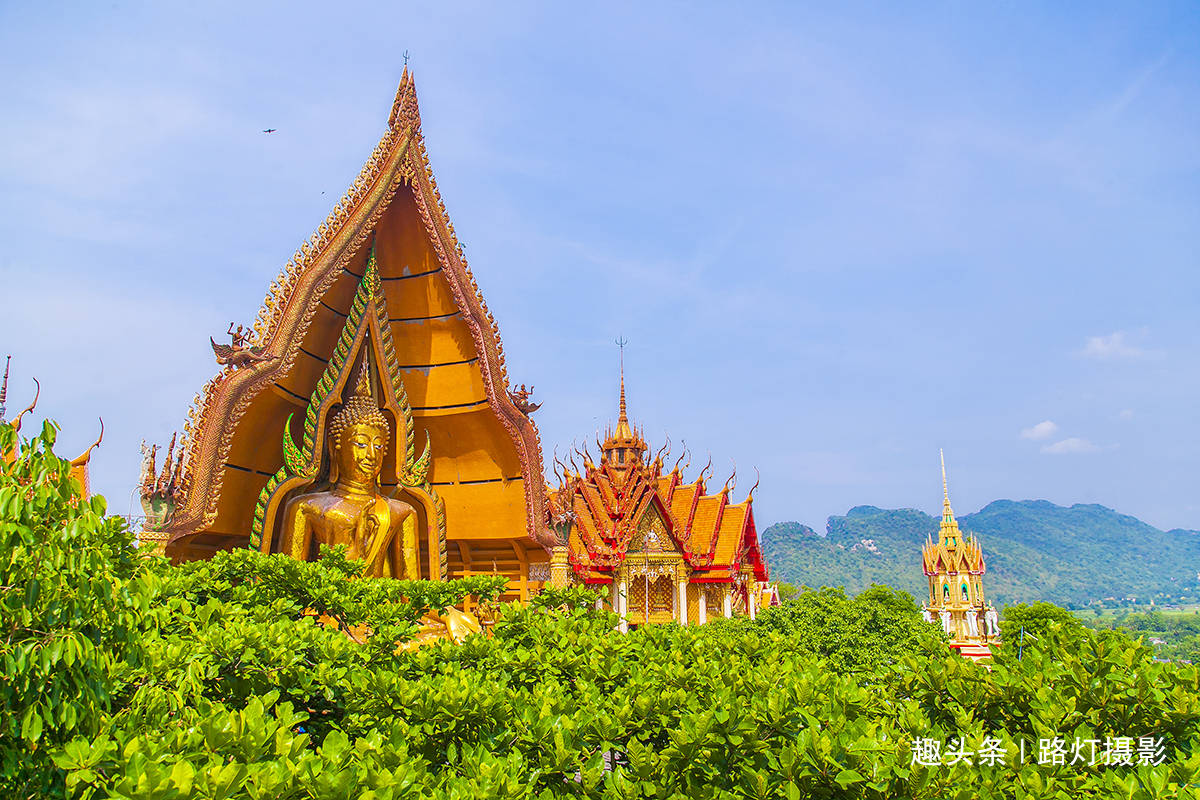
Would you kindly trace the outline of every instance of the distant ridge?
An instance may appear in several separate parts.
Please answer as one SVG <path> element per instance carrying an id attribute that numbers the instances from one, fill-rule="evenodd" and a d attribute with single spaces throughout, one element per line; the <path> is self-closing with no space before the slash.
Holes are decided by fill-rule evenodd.
<path id="1" fill-rule="evenodd" d="M 1138 602 L 1200 602 L 1200 532 L 1181 529 L 1162 531 L 1137 519 L 1097 504 L 1077 504 L 1066 508 L 1044 500 L 995 500 L 976 513 L 958 517 L 962 529 L 981 538 L 987 565 L 985 592 L 999 604 L 1046 600 L 1062 605 L 1084 605 L 1093 601 L 1135 597 Z M 910 592 L 920 602 L 927 594 L 927 584 L 921 570 L 920 547 L 927 535 L 937 540 L 939 519 L 916 509 L 882 509 L 872 506 L 855 506 L 843 516 L 829 517 L 825 536 L 798 522 L 782 522 L 766 528 L 760 536 L 773 579 L 806 586 L 841 585 L 854 594 L 874 583 L 883 583 Z"/>

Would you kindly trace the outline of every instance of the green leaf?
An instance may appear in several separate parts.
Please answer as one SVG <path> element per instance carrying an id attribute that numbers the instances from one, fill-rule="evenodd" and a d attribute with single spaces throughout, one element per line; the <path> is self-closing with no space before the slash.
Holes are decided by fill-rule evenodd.
<path id="1" fill-rule="evenodd" d="M 42 715 L 37 711 L 36 706 L 29 706 L 26 710 L 22 721 L 21 730 L 21 738 L 30 743 L 36 742 L 41 736 L 43 725 Z"/>
<path id="2" fill-rule="evenodd" d="M 857 783 L 865 782 L 866 779 L 858 772 L 852 769 L 842 769 L 834 779 L 837 783 L 844 787 Z"/>
<path id="3" fill-rule="evenodd" d="M 181 760 L 175 763 L 171 771 L 170 778 L 172 786 L 183 795 L 190 794 L 195 774 L 195 769 L 189 762 Z"/>

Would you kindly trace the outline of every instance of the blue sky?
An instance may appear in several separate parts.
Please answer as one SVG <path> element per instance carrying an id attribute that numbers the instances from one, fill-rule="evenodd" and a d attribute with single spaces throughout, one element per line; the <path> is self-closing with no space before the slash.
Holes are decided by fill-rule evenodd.
<path id="1" fill-rule="evenodd" d="M 41 411 L 61 422 L 64 453 L 83 449 L 103 414 L 108 436 L 94 458 L 94 483 L 119 513 L 128 510 L 143 438 L 164 444 L 215 367 L 206 337 L 253 318 L 269 282 L 335 203 L 381 135 L 406 51 L 412 56 L 429 153 L 452 219 L 505 342 L 512 380 L 537 385 L 538 421 L 548 453 L 590 436 L 616 414 L 617 335 L 625 335 L 630 411 L 654 442 L 687 440 L 696 470 L 711 452 L 719 483 L 736 462 L 742 491 L 763 473 L 755 504 L 760 526 L 792 518 L 822 529 L 825 518 L 859 504 L 939 509 L 938 447 L 945 448 L 955 509 L 965 514 L 996 498 L 1102 503 L 1162 527 L 1200 528 L 1200 332 L 1200 10 L 1193 4 L 833 4 L 822 10 L 788 4 L 471 4 L 13 3 L 0 3 L 0 265 L 6 310 L 0 317 L 0 353 L 14 353 L 9 413 L 27 402 L 34 374 L 43 382 Z"/>

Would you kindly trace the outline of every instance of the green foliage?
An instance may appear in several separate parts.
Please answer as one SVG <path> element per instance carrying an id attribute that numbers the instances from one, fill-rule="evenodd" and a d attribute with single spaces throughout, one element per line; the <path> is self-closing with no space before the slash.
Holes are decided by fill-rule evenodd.
<path id="1" fill-rule="evenodd" d="M 600 593 L 583 587 L 570 586 L 563 588 L 544 588 L 541 593 L 534 597 L 531 604 L 536 608 L 547 609 L 582 610 L 594 607 L 601 598 Z"/>
<path id="2" fill-rule="evenodd" d="M 1116 634 L 1081 633 L 1069 641 L 1049 641 L 1020 660 L 1005 652 L 989 670 L 944 652 L 907 656 L 872 674 L 842 674 L 820 658 L 798 652 L 793 637 L 744 622 L 700 628 L 650 627 L 625 635 L 612 631 L 612 615 L 583 604 L 571 609 L 508 607 L 494 637 L 475 636 L 461 646 L 445 643 L 339 676 L 339 722 L 316 732 L 311 713 L 271 691 L 241 701 L 219 702 L 203 697 L 153 727 L 114 724 L 99 740 L 77 739 L 55 756 L 69 784 L 80 796 L 165 798 L 352 797 L 774 797 L 888 798 L 995 797 L 1155 797 L 1176 790 L 1200 768 L 1200 685 L 1196 668 L 1155 663 Z M 1169 764 L 1135 769 L 1025 764 L 920 768 L 910 760 L 914 738 L 963 738 L 976 747 L 988 736 L 1004 740 L 1014 757 L 1020 742 L 1050 735 L 1086 738 L 1148 734 L 1164 737 Z"/>
<path id="3" fill-rule="evenodd" d="M 1046 601 L 1032 604 L 1018 604 L 1006 607 L 1003 611 L 1000 622 L 1002 640 L 1011 645 L 1017 644 L 1022 628 L 1027 636 L 1031 635 L 1042 641 L 1066 635 L 1073 638 L 1084 627 L 1077 617 L 1069 611 Z"/>
<path id="4" fill-rule="evenodd" d="M 142 657 L 138 634 L 140 620 L 148 606 L 148 593 L 131 535 L 119 518 L 106 518 L 104 499 L 81 500 L 67 462 L 52 454 L 57 429 L 48 422 L 33 440 L 19 444 L 13 426 L 0 423 L 0 454 L 14 453 L 13 462 L 0 461 L 0 645 L 4 679 L 0 682 L 0 793 L 7 797 L 35 796 L 51 790 L 56 778 L 45 755 L 76 734 L 94 735 L 111 701 L 117 664 L 137 663 Z"/>
<path id="5" fill-rule="evenodd" d="M 909 653 L 940 658 L 947 654 L 946 639 L 941 627 L 924 622 L 910 595 L 877 585 L 849 599 L 841 589 L 807 590 L 782 605 L 763 609 L 752 623 L 743 617 L 739 623 L 787 635 L 790 644 L 796 651 L 822 657 L 831 668 L 840 672 L 873 673 Z"/>
<path id="6" fill-rule="evenodd" d="M 219 552 L 210 560 L 189 563 L 166 571 L 163 597 L 178 597 L 195 606 L 212 600 L 252 608 L 272 607 L 277 615 L 298 618 L 312 612 L 333 619 L 343 632 L 365 625 L 378 634 L 371 638 L 382 645 L 411 636 L 414 622 L 425 612 L 456 605 L 470 594 L 484 601 L 496 599 L 506 586 L 506 579 L 499 576 L 479 576 L 447 582 L 386 580 L 362 580 L 363 563 L 347 559 L 343 548 L 321 547 L 318 561 L 301 562 L 282 554 L 264 555 L 250 548 Z"/>
<path id="7" fill-rule="evenodd" d="M 499 590 L 497 581 L 439 585 L 401 584 L 358 577 L 360 567 L 336 550 L 305 566 L 247 551 L 180 568 L 134 557 L 125 531 L 88 506 L 74 540 L 57 523 L 38 528 L 37 548 L 95 547 L 98 560 L 62 578 L 54 592 L 89 612 L 71 625 L 101 625 L 91 649 L 99 695 L 76 716 L 77 737 L 61 727 L 33 742 L 11 735 L 0 742 L 6 765 L 43 753 L 37 785 L 25 780 L 23 795 L 152 800 L 296 798 L 914 798 L 1169 797 L 1200 772 L 1200 671 L 1192 665 L 1158 663 L 1121 633 L 1065 629 L 1017 657 L 1007 646 L 989 669 L 956 657 L 906 596 L 879 586 L 852 599 L 837 591 L 807 592 L 781 609 L 705 627 L 651 626 L 621 635 L 616 617 L 584 589 L 548 592 L 529 606 L 504 606 L 491 634 L 397 653 L 390 636 L 448 598 Z M 974 747 L 989 735 L 1008 743 L 1051 734 L 1065 737 L 1162 736 L 1168 764 L 1130 768 L 1021 765 L 920 767 L 910 757 L 915 739 L 963 737 Z M 59 486 L 60 515 L 71 515 L 73 493 L 60 482 L 60 464 L 28 473 L 22 490 L 36 494 Z M 5 615 L 47 614 L 25 587 L 6 578 Z M 93 684 L 53 683 L 14 696 L 26 707 L 45 708 L 53 691 L 83 694 Z M 22 530 L 10 506 L 3 506 L 3 535 Z M 98 575 L 121 591 L 89 594 Z"/>
<path id="8" fill-rule="evenodd" d="M 1141 636 L 1153 647 L 1157 656 L 1164 659 L 1200 663 L 1200 610 L 1186 611 L 1165 611 L 1158 609 L 1143 613 L 1133 613 L 1123 610 L 1111 618 L 1101 617 L 1098 609 L 1094 617 L 1084 623 L 1094 628 L 1124 630 L 1135 636 Z"/>
<path id="9" fill-rule="evenodd" d="M 792 584 L 784 582 L 778 582 L 776 586 L 780 601 L 785 602 L 797 596 L 803 589 Z"/>
<path id="10" fill-rule="evenodd" d="M 1179 530 L 1164 532 L 1136 519 L 1097 505 L 1056 506 L 1048 501 L 994 501 L 976 513 L 958 517 L 962 529 L 981 537 L 988 568 L 985 585 L 989 595 L 1005 603 L 1047 601 L 1068 606 L 1081 606 L 1097 599 L 1118 602 L 1134 596 L 1143 602 L 1158 596 L 1158 601 L 1200 599 L 1200 583 L 1195 565 L 1200 563 L 1200 534 Z M 864 505 L 828 519 L 826 536 L 817 536 L 811 528 L 792 522 L 775 524 L 762 531 L 762 546 L 775 578 L 799 585 L 841 585 L 854 594 L 875 583 L 891 585 L 922 599 L 929 592 L 921 568 L 921 547 L 927 536 L 937 539 L 940 518 L 912 509 L 887 510 Z"/>
<path id="11" fill-rule="evenodd" d="M 1173 648 L 1167 657 L 1177 660 L 1195 664 L 1200 664 L 1200 635 L 1194 634 L 1182 638 L 1172 646 Z"/>

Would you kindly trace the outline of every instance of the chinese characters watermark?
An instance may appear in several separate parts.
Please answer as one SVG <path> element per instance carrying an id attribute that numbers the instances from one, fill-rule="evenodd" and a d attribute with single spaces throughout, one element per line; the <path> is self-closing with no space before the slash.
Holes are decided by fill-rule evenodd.
<path id="1" fill-rule="evenodd" d="M 957 764 L 988 766 L 1034 763 L 1053 766 L 1111 766 L 1162 765 L 1167 757 L 1162 737 L 1144 736 L 1136 738 L 1122 736 L 1084 739 L 1076 737 L 1072 741 L 1057 736 L 1037 739 L 1036 751 L 1023 740 L 1019 740 L 1015 748 L 998 738 L 984 738 L 977 748 L 970 748 L 960 736 L 946 741 L 929 738 L 917 738 L 912 742 L 910 765 L 930 766 L 953 766 Z"/>

